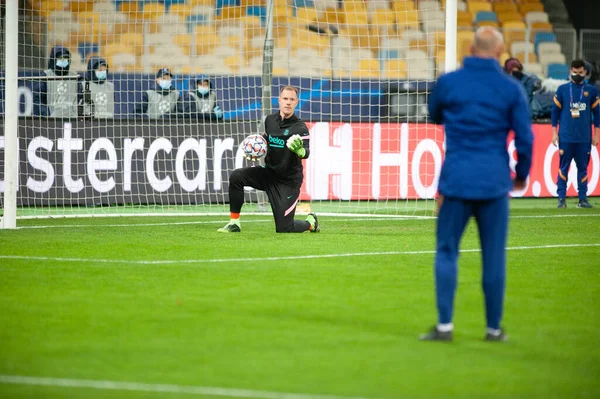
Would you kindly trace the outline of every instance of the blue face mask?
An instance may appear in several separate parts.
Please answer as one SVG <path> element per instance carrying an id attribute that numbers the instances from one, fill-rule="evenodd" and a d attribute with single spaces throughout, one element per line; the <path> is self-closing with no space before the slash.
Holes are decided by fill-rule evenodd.
<path id="1" fill-rule="evenodd" d="M 159 82 L 159 86 L 164 90 L 169 90 L 171 87 L 172 80 L 160 80 Z"/>
<path id="2" fill-rule="evenodd" d="M 96 70 L 95 73 L 96 78 L 99 80 L 105 80 L 107 77 L 107 71 L 100 71 Z"/>
<path id="3" fill-rule="evenodd" d="M 62 68 L 66 68 L 69 64 L 69 60 L 65 59 L 60 59 L 56 61 L 56 66 Z"/>
<path id="4" fill-rule="evenodd" d="M 200 87 L 197 89 L 199 94 L 201 95 L 205 95 L 209 92 L 209 88 L 205 87 Z"/>

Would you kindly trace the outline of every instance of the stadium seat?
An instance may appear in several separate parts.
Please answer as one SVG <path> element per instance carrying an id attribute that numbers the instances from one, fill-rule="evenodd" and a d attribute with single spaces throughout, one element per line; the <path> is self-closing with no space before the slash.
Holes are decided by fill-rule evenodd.
<path id="1" fill-rule="evenodd" d="M 183 5 L 185 5 L 186 1 L 187 0 L 160 0 L 165 6 L 167 12 L 171 12 L 171 7 Z"/>
<path id="2" fill-rule="evenodd" d="M 523 53 L 528 52 L 534 52 L 535 48 L 533 43 L 526 41 L 516 41 L 511 43 L 510 50 L 511 54 Z"/>
<path id="3" fill-rule="evenodd" d="M 420 25 L 420 20 L 418 11 L 412 10 L 405 11 L 396 11 L 395 14 L 397 27 L 398 31 L 402 31 L 408 29 L 419 29 Z"/>
<path id="4" fill-rule="evenodd" d="M 419 11 L 432 12 L 436 11 L 441 10 L 440 3 L 436 0 L 420 0 L 418 3 L 418 7 Z"/>
<path id="5" fill-rule="evenodd" d="M 144 48 L 144 39 L 142 34 L 136 33 L 125 33 L 120 35 L 120 42 L 123 46 L 132 48 L 135 55 L 138 56 L 143 54 Z"/>
<path id="6" fill-rule="evenodd" d="M 378 53 L 378 57 L 380 60 L 397 59 L 399 58 L 401 53 L 398 49 L 391 49 L 387 48 L 389 49 L 381 49 Z"/>
<path id="7" fill-rule="evenodd" d="M 532 32 L 532 33 L 541 32 L 551 32 L 553 31 L 553 27 L 551 23 L 547 22 L 534 22 L 530 24 L 530 28 Z"/>
<path id="8" fill-rule="evenodd" d="M 498 13 L 498 19 L 502 25 L 503 24 L 513 21 L 523 21 L 523 17 L 520 13 L 516 12 L 501 12 L 503 13 Z"/>
<path id="9" fill-rule="evenodd" d="M 506 3 L 499 3 L 495 2 L 497 3 L 493 3 L 493 9 L 496 13 L 507 12 L 518 12 L 518 9 L 516 4 L 512 2 Z"/>
<path id="10" fill-rule="evenodd" d="M 82 59 L 86 59 L 89 54 L 94 53 L 98 53 L 99 51 L 99 46 L 97 43 L 85 42 L 79 42 L 77 48 L 77 52 L 81 55 Z"/>
<path id="11" fill-rule="evenodd" d="M 569 66 L 563 63 L 555 63 L 547 65 L 547 74 L 546 74 L 548 78 L 566 80 L 569 78 L 570 71 Z"/>
<path id="12" fill-rule="evenodd" d="M 165 14 L 166 9 L 164 4 L 158 3 L 145 3 L 142 12 L 142 18 L 145 20 L 154 20 Z"/>
<path id="13" fill-rule="evenodd" d="M 544 78 L 546 75 L 541 64 L 537 63 L 523 63 L 524 72 L 536 75 L 540 78 Z"/>
<path id="14" fill-rule="evenodd" d="M 547 42 L 556 42 L 557 40 L 556 36 L 554 33 L 546 32 L 539 32 L 535 33 L 534 41 L 535 45 L 535 51 L 538 52 L 538 47 L 540 43 Z"/>
<path id="15" fill-rule="evenodd" d="M 370 74 L 374 74 L 375 76 L 373 77 L 378 77 L 380 72 L 380 63 L 378 60 L 374 59 L 370 58 L 372 59 L 362 59 L 359 61 L 357 69 L 354 71 L 358 72 Z"/>
<path id="16" fill-rule="evenodd" d="M 117 53 L 113 55 L 112 54 L 109 66 L 112 72 L 132 72 L 136 71 L 137 67 L 137 60 L 135 55 L 131 53 Z"/>
<path id="17" fill-rule="evenodd" d="M 371 15 L 371 24 L 376 26 L 380 28 L 384 27 L 391 28 L 395 23 L 395 15 L 388 10 L 383 9 L 379 9 L 374 11 Z"/>
<path id="18" fill-rule="evenodd" d="M 566 57 L 561 53 L 558 54 L 554 53 L 543 53 L 537 58 L 539 59 L 539 63 L 543 65 L 556 64 L 566 64 Z"/>
<path id="19" fill-rule="evenodd" d="M 492 11 L 492 6 L 490 2 L 476 1 L 468 1 L 467 4 L 467 8 L 469 12 L 473 15 L 476 15 L 478 12 L 483 11 Z"/>
<path id="20" fill-rule="evenodd" d="M 434 65 L 430 59 L 419 59 L 417 60 L 410 60 L 408 63 L 407 78 L 411 80 L 433 80 L 435 75 Z"/>
<path id="21" fill-rule="evenodd" d="M 526 52 L 519 52 L 511 54 L 513 55 L 513 56 L 523 63 L 537 63 L 538 61 L 538 57 L 536 53 L 532 52 L 524 53 Z"/>
<path id="22" fill-rule="evenodd" d="M 392 2 L 392 7 L 391 7 L 395 12 L 400 11 L 411 11 L 416 9 L 414 1 L 410 0 L 397 0 Z M 345 0 L 344 3 L 346 2 Z"/>
<path id="23" fill-rule="evenodd" d="M 384 77 L 388 79 L 405 79 L 407 76 L 407 65 L 406 61 L 398 59 L 393 60 L 388 60 L 385 64 Z"/>
<path id="24" fill-rule="evenodd" d="M 557 42 L 540 42 L 537 48 L 537 50 L 538 54 L 555 53 L 562 53 L 561 44 Z"/>
<path id="25" fill-rule="evenodd" d="M 543 4 L 539 3 L 524 3 L 519 5 L 519 10 L 523 15 L 527 15 L 527 13 L 534 11 L 539 11 L 543 12 L 544 8 Z"/>
<path id="26" fill-rule="evenodd" d="M 477 23 L 484 21 L 488 21 L 497 22 L 498 20 L 496 13 L 491 11 L 480 11 L 476 13 L 474 21 Z"/>
<path id="27" fill-rule="evenodd" d="M 534 11 L 527 13 L 525 16 L 525 20 L 527 24 L 530 24 L 534 22 L 549 22 L 548 15 L 547 13 L 538 11 Z"/>
<path id="28" fill-rule="evenodd" d="M 295 15 L 299 22 L 302 23 L 313 22 L 317 20 L 318 11 L 314 8 L 311 8 L 304 7 L 300 8 L 297 8 L 296 11 L 296 15 Z"/>
<path id="29" fill-rule="evenodd" d="M 185 21 L 189 15 L 195 14 L 194 7 L 186 4 L 174 4 L 168 9 L 168 13 L 171 15 L 175 15 L 179 17 L 182 21 Z"/>

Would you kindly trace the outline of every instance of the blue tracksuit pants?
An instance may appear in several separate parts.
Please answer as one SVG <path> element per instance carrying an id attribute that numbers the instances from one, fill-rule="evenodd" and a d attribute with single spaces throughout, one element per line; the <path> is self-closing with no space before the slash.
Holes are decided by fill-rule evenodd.
<path id="1" fill-rule="evenodd" d="M 487 328 L 499 329 L 502 317 L 505 288 L 506 248 L 509 209 L 508 204 L 508 195 L 489 200 L 467 200 L 455 198 L 444 198 L 438 216 L 436 238 L 437 238 L 435 264 L 435 271 L 436 293 L 439 323 L 452 323 L 454 298 L 457 285 L 457 264 L 459 253 L 459 244 L 465 228 L 471 216 L 474 216 L 478 226 L 481 245 L 483 265 L 482 284 L 485 300 Z"/>
<path id="2" fill-rule="evenodd" d="M 572 160 L 575 159 L 575 163 L 577 168 L 577 176 L 578 198 L 583 201 L 587 196 L 588 181 L 587 170 L 590 158 L 591 147 L 591 143 L 564 143 L 559 140 L 560 161 L 559 166 L 559 171 L 557 181 L 557 194 L 559 198 L 566 198 L 568 171 Z"/>

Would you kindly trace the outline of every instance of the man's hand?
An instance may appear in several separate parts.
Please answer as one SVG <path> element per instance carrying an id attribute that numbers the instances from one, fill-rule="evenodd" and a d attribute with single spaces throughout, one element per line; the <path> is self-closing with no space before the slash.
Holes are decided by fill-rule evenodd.
<path id="1" fill-rule="evenodd" d="M 515 179 L 513 183 L 513 191 L 520 191 L 525 189 L 526 187 L 526 181 L 524 180 Z"/>
<path id="2" fill-rule="evenodd" d="M 593 146 L 597 146 L 599 142 L 599 135 L 600 129 L 596 128 L 595 130 L 595 134 L 592 139 L 592 144 Z"/>
<path id="3" fill-rule="evenodd" d="M 558 146 L 558 142 L 559 138 L 556 129 L 553 129 L 552 142 L 552 143 L 554 146 Z"/>
<path id="4" fill-rule="evenodd" d="M 299 135 L 292 135 L 287 141 L 287 147 L 299 157 L 303 159 L 307 151 L 303 148 L 303 144 L 302 139 Z"/>

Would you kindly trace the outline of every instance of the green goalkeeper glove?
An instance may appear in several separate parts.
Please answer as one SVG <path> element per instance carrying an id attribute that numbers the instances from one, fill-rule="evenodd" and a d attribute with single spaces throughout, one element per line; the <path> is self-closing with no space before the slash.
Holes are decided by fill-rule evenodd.
<path id="1" fill-rule="evenodd" d="M 287 141 L 287 147 L 293 152 L 300 158 L 304 158 L 306 151 L 303 146 L 302 138 L 298 135 L 292 135 Z"/>

